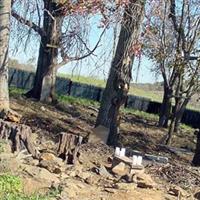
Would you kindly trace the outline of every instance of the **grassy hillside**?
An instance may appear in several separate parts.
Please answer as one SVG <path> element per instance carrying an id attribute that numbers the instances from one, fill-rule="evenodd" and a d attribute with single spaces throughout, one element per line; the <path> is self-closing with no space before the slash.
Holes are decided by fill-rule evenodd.
<path id="1" fill-rule="evenodd" d="M 132 83 L 130 89 L 129 94 L 143 97 L 151 99 L 152 101 L 161 102 L 162 102 L 163 92 L 161 83 L 149 84 L 151 83 L 145 84 L 136 84 Z M 100 87 L 105 87 L 106 83 L 106 81 L 104 80 L 96 79 L 93 77 L 88 77 L 75 75 L 75 76 L 63 74 L 58 74 L 58 76 L 71 79 L 72 81 L 87 84 L 94 85 Z M 196 110 L 200 110 L 200 102 L 198 102 L 199 96 L 199 94 L 197 94 L 193 96 L 188 106 L 189 109 Z"/>
<path id="2" fill-rule="evenodd" d="M 147 87 L 144 86 L 146 85 L 141 86 L 141 84 L 137 85 L 135 84 L 131 84 L 131 87 L 129 93 L 130 94 L 143 97 L 149 98 L 155 101 L 161 102 L 162 100 L 162 91 L 157 91 L 153 89 L 149 90 L 149 88 Z M 88 77 L 75 75 L 75 76 L 63 74 L 59 73 L 58 76 L 71 79 L 72 81 L 77 82 L 83 83 L 86 84 L 91 84 L 99 87 L 103 87 L 104 88 L 106 84 L 106 82 L 105 80 L 95 79 L 92 77 Z M 151 86 L 153 84 L 147 84 Z"/>
<path id="3" fill-rule="evenodd" d="M 163 94 L 162 87 L 161 83 L 157 83 L 151 84 L 150 83 L 146 84 L 137 84 L 131 83 L 129 94 L 143 97 L 151 99 L 152 101 L 161 102 L 162 102 L 162 98 Z M 106 84 L 106 80 L 98 79 L 91 76 L 87 77 L 78 75 L 72 75 L 74 76 L 67 74 L 59 73 L 58 76 L 70 79 L 75 82 L 78 82 L 86 84 L 93 85 L 104 88 Z M 199 94 L 197 94 L 193 96 L 188 106 L 188 108 L 195 110 L 200 110 L 200 102 L 198 101 L 199 97 Z M 16 68 L 25 70 L 29 69 L 28 70 L 32 69 L 31 71 L 33 71 L 33 66 L 31 65 L 24 64 L 20 64 L 18 63 Z M 11 65 L 12 69 L 14 67 L 13 63 L 17 63 L 12 60 L 13 61 Z"/>

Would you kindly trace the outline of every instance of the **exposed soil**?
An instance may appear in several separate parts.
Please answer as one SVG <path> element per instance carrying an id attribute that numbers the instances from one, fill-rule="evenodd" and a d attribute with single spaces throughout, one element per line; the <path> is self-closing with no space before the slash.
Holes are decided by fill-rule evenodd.
<path id="1" fill-rule="evenodd" d="M 88 199 L 101 200 L 141 200 L 152 200 L 177 199 L 177 196 L 169 195 L 167 191 L 172 184 L 178 185 L 192 195 L 200 185 L 200 170 L 191 166 L 190 164 L 193 154 L 190 150 L 194 150 L 195 146 L 195 137 L 192 132 L 183 130 L 178 134 L 173 137 L 172 147 L 183 147 L 188 149 L 187 153 L 176 152 L 174 153 L 165 147 L 159 146 L 160 142 L 165 135 L 167 131 L 156 127 L 156 122 L 151 120 L 145 120 L 133 114 L 126 114 L 121 125 L 120 145 L 134 150 L 138 150 L 144 153 L 166 156 L 169 158 L 170 163 L 166 165 L 152 162 L 146 166 L 146 172 L 151 175 L 158 185 L 157 189 L 146 189 L 136 188 L 132 190 L 122 190 L 113 188 L 105 189 L 106 184 L 112 183 L 100 178 L 92 172 L 92 169 L 103 165 L 108 166 L 108 159 L 113 153 L 113 149 L 104 145 L 99 145 L 85 144 L 81 147 L 80 156 L 80 164 L 77 169 L 68 169 L 67 182 L 66 188 L 74 194 L 68 198 L 74 200 L 79 199 L 84 200 Z M 84 137 L 85 143 L 95 123 L 97 113 L 96 108 L 80 105 L 68 105 L 64 102 L 54 106 L 40 103 L 20 97 L 16 98 L 11 98 L 11 108 L 19 113 L 23 116 L 22 123 L 30 126 L 33 132 L 33 139 L 41 151 L 55 152 L 59 132 L 65 132 L 80 135 Z M 90 173 L 92 176 L 92 180 L 86 182 L 82 175 L 77 175 L 78 171 Z M 188 199 L 193 199 L 190 194 Z M 95 182 L 96 178 L 99 181 Z"/>

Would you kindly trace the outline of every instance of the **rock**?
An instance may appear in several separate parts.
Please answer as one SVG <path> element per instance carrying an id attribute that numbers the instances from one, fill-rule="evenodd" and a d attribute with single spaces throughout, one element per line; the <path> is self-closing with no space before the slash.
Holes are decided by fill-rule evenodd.
<path id="1" fill-rule="evenodd" d="M 194 197 L 198 200 L 200 200 L 200 190 L 196 192 L 195 191 Z"/>
<path id="2" fill-rule="evenodd" d="M 98 174 L 103 177 L 111 177 L 112 176 L 107 170 L 104 166 L 99 167 L 101 168 L 96 168 L 95 170 L 97 173 Z"/>
<path id="3" fill-rule="evenodd" d="M 137 188 L 137 184 L 133 183 L 117 183 L 116 185 L 119 190 L 130 190 L 128 191 L 133 190 Z"/>
<path id="4" fill-rule="evenodd" d="M 28 157 L 24 159 L 23 162 L 24 163 L 30 165 L 36 166 L 39 165 L 39 160 L 35 159 L 32 158 L 32 157 Z"/>
<path id="5" fill-rule="evenodd" d="M 124 176 L 129 174 L 131 169 L 132 161 L 131 159 L 125 156 L 119 157 L 120 156 L 116 156 L 113 158 L 112 165 L 112 172 L 116 175 L 120 176 Z"/>
<path id="6" fill-rule="evenodd" d="M 43 111 L 47 111 L 46 110 L 44 106 L 42 106 L 39 108 Z"/>
<path id="7" fill-rule="evenodd" d="M 125 163 L 121 162 L 120 163 L 116 165 L 112 168 L 112 172 L 117 175 L 119 176 L 123 176 L 127 174 L 128 172 L 128 171 L 125 167 Z"/>
<path id="8" fill-rule="evenodd" d="M 67 196 L 69 200 L 70 199 L 72 199 L 77 196 L 77 192 L 72 189 L 69 189 L 66 191 L 61 192 L 64 193 L 63 195 Z M 63 200 L 67 200 L 68 199 L 63 199 Z"/>
<path id="9" fill-rule="evenodd" d="M 94 185 L 98 184 L 98 183 L 100 179 L 100 178 L 94 175 L 93 175 L 89 176 L 89 177 L 85 179 L 85 183 L 89 184 L 90 185 Z"/>
<path id="10" fill-rule="evenodd" d="M 97 184 L 99 181 L 100 177 L 90 172 L 80 172 L 76 175 L 83 180 L 84 180 L 84 182 L 88 184 L 93 185 Z"/>
<path id="11" fill-rule="evenodd" d="M 69 175 L 68 175 L 64 172 L 62 172 L 59 177 L 61 181 L 64 181 L 70 177 Z"/>
<path id="12" fill-rule="evenodd" d="M 67 172 L 67 175 L 71 177 L 73 177 L 77 176 L 77 172 L 75 171 L 69 171 L 71 172 Z"/>
<path id="13" fill-rule="evenodd" d="M 39 160 L 35 159 L 33 159 L 30 163 L 31 165 L 36 166 L 39 164 Z"/>
<path id="14" fill-rule="evenodd" d="M 105 191 L 109 193 L 116 193 L 118 191 L 116 189 L 112 188 L 104 188 L 104 192 Z"/>
<path id="15" fill-rule="evenodd" d="M 55 156 L 54 154 L 50 153 L 42 153 L 40 157 L 40 161 L 39 166 L 44 168 L 53 173 L 59 174 L 63 171 L 65 170 L 64 164 L 63 160 Z"/>
<path id="16" fill-rule="evenodd" d="M 9 153 L 3 153 L 1 154 L 0 155 L 0 173 L 15 172 L 18 170 L 21 164 L 20 160 L 17 159 L 14 155 L 15 154 Z"/>
<path id="17" fill-rule="evenodd" d="M 132 166 L 132 159 L 126 156 L 114 156 L 113 161 L 112 159 L 112 164 L 115 165 L 117 163 L 122 162 L 126 164 L 127 165 Z M 140 168 L 140 166 L 137 167 Z"/>
<path id="18" fill-rule="evenodd" d="M 137 174 L 136 177 L 138 187 L 145 188 L 154 188 L 156 187 L 156 183 L 152 180 L 151 176 L 147 174 L 144 174 L 140 173 L 142 174 Z"/>
<path id="19" fill-rule="evenodd" d="M 92 175 L 91 174 L 90 172 L 81 172 L 78 174 L 78 178 L 79 177 L 84 180 L 85 180 Z"/>
<path id="20" fill-rule="evenodd" d="M 51 153 L 42 153 L 40 157 L 40 161 L 41 160 L 51 161 L 56 159 L 55 155 Z"/>
<path id="21" fill-rule="evenodd" d="M 22 117 L 21 115 L 13 110 L 3 110 L 0 114 L 0 118 L 4 119 L 4 120 L 12 122 L 19 123 Z"/>
<path id="22" fill-rule="evenodd" d="M 30 178 L 24 177 L 26 178 L 22 178 L 22 180 L 24 191 L 22 191 L 26 194 L 31 195 L 29 194 L 42 193 L 46 193 L 51 186 L 52 185 L 48 182 L 43 181 L 45 180 L 39 180 L 34 178 Z"/>
<path id="23" fill-rule="evenodd" d="M 72 165 L 72 169 L 78 172 L 78 173 L 82 173 L 80 172 L 84 171 L 84 166 L 78 163 L 74 166 L 75 165 Z"/>
<path id="24" fill-rule="evenodd" d="M 134 181 L 133 178 L 134 176 L 130 174 L 126 174 L 126 175 L 121 177 L 121 179 L 128 183 L 135 183 L 138 181 Z"/>
<path id="25" fill-rule="evenodd" d="M 54 183 L 56 184 L 60 182 L 56 175 L 52 173 L 51 173 L 46 169 L 34 166 L 26 165 L 24 165 L 23 168 L 24 168 L 23 171 L 25 174 L 25 175 L 27 174 L 36 180 L 40 181 L 44 181 L 50 185 L 50 186 Z"/>
<path id="26" fill-rule="evenodd" d="M 65 193 L 65 194 L 68 198 L 70 200 L 75 198 L 79 194 L 81 190 L 87 191 L 87 189 L 88 185 L 86 183 L 82 182 L 79 180 L 72 179 L 68 179 L 64 184 L 65 185 L 60 186 L 62 187 L 62 192 Z M 62 200 L 66 200 L 68 199 L 64 199 Z"/>
<path id="27" fill-rule="evenodd" d="M 69 198 L 68 199 L 69 196 L 67 192 L 63 191 L 62 191 L 60 195 L 60 200 L 68 200 Z"/>
<path id="28" fill-rule="evenodd" d="M 58 166 L 63 167 L 65 166 L 65 164 L 61 158 L 55 157 L 54 162 L 56 162 Z"/>
<path id="29" fill-rule="evenodd" d="M 174 185 L 173 185 L 169 188 L 168 193 L 171 194 L 180 198 L 183 197 L 187 197 L 188 195 L 188 194 L 185 190 L 178 186 Z"/>
<path id="30" fill-rule="evenodd" d="M 130 172 L 131 175 L 144 174 L 145 170 L 144 167 L 142 168 L 132 168 Z"/>
<path id="31" fill-rule="evenodd" d="M 39 166 L 46 169 L 52 173 L 59 174 L 64 170 L 53 160 L 49 161 L 51 160 L 42 160 L 39 162 Z"/>

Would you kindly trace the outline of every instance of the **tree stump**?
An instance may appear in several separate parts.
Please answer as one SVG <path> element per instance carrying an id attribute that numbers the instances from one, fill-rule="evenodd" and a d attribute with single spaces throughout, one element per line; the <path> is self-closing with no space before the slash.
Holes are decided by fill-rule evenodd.
<path id="1" fill-rule="evenodd" d="M 83 137 L 71 134 L 65 133 L 61 132 L 63 133 L 60 133 L 59 143 L 58 148 L 58 152 L 57 152 L 59 157 L 63 159 L 68 164 L 75 164 L 77 159 L 79 155 L 79 148 L 82 142 L 83 138 Z"/>
<path id="2" fill-rule="evenodd" d="M 197 141 L 195 153 L 193 158 L 192 163 L 194 166 L 200 166 L 200 130 L 197 131 L 197 129 L 194 134 L 198 135 L 197 136 Z"/>
<path id="3" fill-rule="evenodd" d="M 36 149 L 30 138 L 32 133 L 31 129 L 30 127 L 25 125 L 17 124 L 11 122 L 7 122 L 0 119 L 0 139 L 9 140 L 10 142 L 11 148 L 13 153 L 16 152 L 18 152 L 25 148 L 26 148 L 29 153 L 35 158 L 39 158 L 39 153 Z"/>

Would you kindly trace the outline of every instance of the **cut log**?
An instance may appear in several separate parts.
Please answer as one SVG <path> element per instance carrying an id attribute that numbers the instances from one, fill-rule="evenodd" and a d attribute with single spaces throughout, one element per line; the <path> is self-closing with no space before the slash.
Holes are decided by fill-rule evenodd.
<path id="1" fill-rule="evenodd" d="M 30 127 L 25 125 L 17 124 L 11 122 L 7 122 L 0 119 L 0 139 L 9 140 L 11 145 L 12 152 L 18 152 L 25 148 L 26 148 L 29 153 L 32 154 L 33 158 L 39 158 L 39 153 L 35 147 L 31 140 L 31 136 L 32 132 Z"/>
<path id="2" fill-rule="evenodd" d="M 79 148 L 82 142 L 83 138 L 83 137 L 71 134 L 65 133 L 61 132 L 63 133 L 60 133 L 60 137 L 58 147 L 58 152 L 57 152 L 59 157 L 63 159 L 68 164 L 75 164 L 77 160 L 79 153 Z"/>

